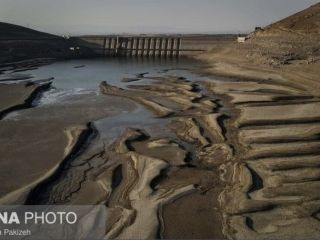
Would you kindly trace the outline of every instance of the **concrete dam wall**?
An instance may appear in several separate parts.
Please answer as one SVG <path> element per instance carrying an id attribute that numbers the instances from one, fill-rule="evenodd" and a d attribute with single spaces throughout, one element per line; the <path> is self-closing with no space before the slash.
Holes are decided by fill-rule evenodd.
<path id="1" fill-rule="evenodd" d="M 103 56 L 144 57 L 174 57 L 197 54 L 208 50 L 219 41 L 233 41 L 236 39 L 236 35 L 140 35 L 136 36 L 116 35 L 107 35 L 105 36 L 84 36 L 71 38 L 76 42 L 80 42 L 81 46 L 85 46 L 93 50 L 97 54 Z"/>

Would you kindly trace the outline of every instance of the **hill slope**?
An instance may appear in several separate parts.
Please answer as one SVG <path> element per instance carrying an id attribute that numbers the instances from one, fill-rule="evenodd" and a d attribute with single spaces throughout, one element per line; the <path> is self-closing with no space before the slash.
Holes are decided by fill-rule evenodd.
<path id="1" fill-rule="evenodd" d="M 0 23 L 0 62 L 9 62 L 27 59 L 40 58 L 55 58 L 59 59 L 72 58 L 84 56 L 90 56 L 94 53 L 84 45 L 83 47 L 80 43 L 70 39 L 66 39 L 62 37 L 50 34 L 41 32 L 13 24 L 5 23 Z M 70 48 L 75 46 L 81 47 L 81 50 L 76 52 L 71 50 Z"/>
<path id="2" fill-rule="evenodd" d="M 290 33 L 302 35 L 310 34 L 313 35 L 320 35 L 320 3 L 318 3 L 306 9 L 288 17 L 272 24 L 266 27 L 263 31 L 259 31 L 259 34 L 265 35 L 268 34 L 277 34 Z"/>
<path id="3" fill-rule="evenodd" d="M 291 64 L 298 61 L 308 64 L 318 62 L 320 61 L 320 2 L 310 7 L 297 13 L 283 19 L 268 26 L 261 30 L 253 32 L 250 36 L 250 40 L 242 47 L 247 49 L 247 54 L 253 61 L 257 61 L 275 67 L 279 67 L 284 64 Z"/>
<path id="4" fill-rule="evenodd" d="M 61 38 L 59 37 L 51 34 L 40 32 L 35 30 L 20 26 L 12 24 L 0 22 L 0 39 L 38 39 L 57 38 Z"/>

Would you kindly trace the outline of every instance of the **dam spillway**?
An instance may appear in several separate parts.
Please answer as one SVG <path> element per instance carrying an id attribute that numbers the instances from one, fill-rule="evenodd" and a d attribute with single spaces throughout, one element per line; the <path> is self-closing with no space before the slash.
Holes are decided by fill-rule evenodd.
<path id="1" fill-rule="evenodd" d="M 155 57 L 159 56 L 164 57 L 176 57 L 180 56 L 181 52 L 182 40 L 180 37 L 147 37 L 125 36 L 127 37 L 119 36 L 105 36 L 101 37 L 93 36 L 87 37 L 81 37 L 81 40 L 85 42 L 91 46 L 87 46 L 92 49 L 101 55 L 106 56 L 113 56 L 136 57 Z"/>

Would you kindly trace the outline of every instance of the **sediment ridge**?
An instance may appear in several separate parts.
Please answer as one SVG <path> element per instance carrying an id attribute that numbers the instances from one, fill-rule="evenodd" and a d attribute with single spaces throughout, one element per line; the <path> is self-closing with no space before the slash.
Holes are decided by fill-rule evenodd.
<path id="1" fill-rule="evenodd" d="M 0 84 L 1 98 L 3 101 L 1 99 L 0 110 L 0 120 L 4 118 L 8 114 L 14 111 L 33 107 L 34 100 L 38 98 L 40 94 L 50 89 L 52 82 L 48 81 L 43 83 L 36 83 L 30 82 L 19 84 Z"/>
<path id="2" fill-rule="evenodd" d="M 74 159 L 83 152 L 87 144 L 89 144 L 90 140 L 95 137 L 97 133 L 94 127 L 91 123 L 88 123 L 86 127 L 78 126 L 74 126 L 66 130 L 66 134 L 68 139 L 68 143 L 65 149 L 65 158 L 61 162 L 53 174 L 40 183 L 34 188 L 32 190 L 29 194 L 24 204 L 31 205 L 36 205 L 47 204 L 50 193 L 52 191 L 51 187 L 55 182 L 59 180 L 60 177 L 66 173 L 67 169 L 71 167 L 73 158 Z"/>
<path id="3" fill-rule="evenodd" d="M 320 159 L 319 150 L 317 128 L 318 123 L 317 110 L 320 106 L 317 98 L 306 91 L 290 86 L 285 87 L 273 84 L 265 86 L 251 80 L 246 82 L 242 80 L 233 82 L 217 81 L 205 81 L 210 90 L 224 94 L 231 98 L 235 108 L 239 110 L 239 115 L 232 124 L 237 128 L 238 145 L 234 145 L 236 153 L 226 175 L 230 175 L 230 180 L 220 196 L 220 203 L 224 213 L 224 234 L 232 239 L 319 239 L 319 219 L 315 217 L 320 207 L 315 189 L 319 180 L 317 176 L 319 169 L 314 159 Z M 264 89 L 263 98 L 258 98 L 262 88 Z M 252 94 L 257 94 L 253 99 Z M 305 99 L 298 101 L 294 99 Z"/>

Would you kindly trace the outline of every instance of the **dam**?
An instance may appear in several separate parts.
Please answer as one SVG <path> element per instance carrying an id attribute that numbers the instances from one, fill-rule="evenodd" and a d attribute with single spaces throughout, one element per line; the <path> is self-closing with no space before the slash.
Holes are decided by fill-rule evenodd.
<path id="1" fill-rule="evenodd" d="M 107 57 L 109 56 L 132 57 L 162 57 L 169 58 L 197 54 L 209 50 L 217 41 L 234 40 L 236 36 L 230 35 L 104 35 L 106 36 L 98 35 L 90 35 L 86 36 L 72 37 L 73 42 L 78 43 L 80 46 L 89 48 L 99 55 Z"/>
<path id="2" fill-rule="evenodd" d="M 117 36 L 115 37 L 105 37 L 103 40 L 103 55 L 132 56 L 171 56 L 171 57 L 180 55 L 181 42 L 181 38 L 168 38 L 146 37 L 121 37 Z"/>

